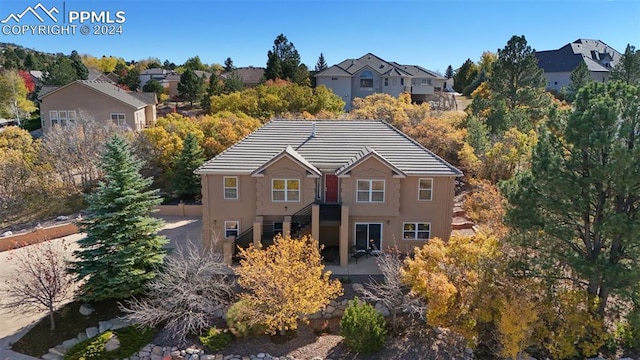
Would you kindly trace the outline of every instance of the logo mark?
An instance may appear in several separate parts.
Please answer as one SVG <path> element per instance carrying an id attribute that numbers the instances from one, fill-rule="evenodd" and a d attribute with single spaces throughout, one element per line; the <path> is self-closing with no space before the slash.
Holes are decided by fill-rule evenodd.
<path id="1" fill-rule="evenodd" d="M 52 7 L 50 10 L 40 3 L 32 7 L 30 6 L 25 9 L 25 10 L 18 14 L 13 13 L 8 16 L 3 20 L 0 21 L 3 24 L 7 23 L 12 20 L 17 23 L 20 23 L 21 19 L 25 16 L 30 13 L 42 23 L 46 22 L 44 16 L 45 15 L 53 21 L 57 23 L 58 21 L 56 17 L 52 14 L 59 14 L 59 10 L 55 7 Z M 40 11 L 45 14 L 40 16 L 42 15 L 38 12 Z"/>

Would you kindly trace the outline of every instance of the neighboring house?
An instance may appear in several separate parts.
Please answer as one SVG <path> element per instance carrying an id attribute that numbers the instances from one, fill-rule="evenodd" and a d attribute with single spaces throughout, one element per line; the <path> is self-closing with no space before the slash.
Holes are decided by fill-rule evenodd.
<path id="1" fill-rule="evenodd" d="M 140 88 L 143 88 L 148 81 L 152 79 L 156 80 L 162 84 L 165 89 L 165 93 L 171 98 L 178 96 L 177 86 L 180 81 L 180 76 L 177 72 L 160 68 L 150 68 L 152 69 L 147 69 L 141 72 L 139 76 Z M 199 77 L 204 77 L 207 82 L 212 73 L 209 72 L 198 70 L 194 70 L 194 73 Z"/>
<path id="2" fill-rule="evenodd" d="M 559 91 L 569 86 L 571 72 L 576 69 L 580 62 L 584 62 L 587 66 L 594 81 L 603 82 L 607 81 L 611 70 L 617 65 L 622 55 L 617 51 L 600 40 L 579 39 L 556 50 L 540 51 L 535 53 L 539 67 L 544 70 L 544 74 L 548 81 L 547 90 L 554 91 Z"/>
<path id="3" fill-rule="evenodd" d="M 411 252 L 415 246 L 421 246 L 434 236 L 447 240 L 451 234 L 455 177 L 463 175 L 460 171 L 384 121 L 360 120 L 324 121 L 273 120 L 198 168 L 195 173 L 202 175 L 203 241 L 205 246 L 219 247 L 221 239 L 235 237 L 238 245 L 245 246 L 250 242 L 269 244 L 274 234 L 311 235 L 327 247 L 338 251 L 341 266 L 347 264 L 350 251 L 382 250 L 395 245 L 403 252 Z"/>
<path id="4" fill-rule="evenodd" d="M 107 74 L 105 74 L 99 70 L 94 68 L 88 68 L 88 73 L 87 80 L 92 81 L 107 82 L 115 84 L 117 84 L 117 81 L 114 82 Z"/>
<path id="5" fill-rule="evenodd" d="M 44 86 L 39 93 L 38 97 L 42 122 L 42 129 L 45 134 L 54 126 L 64 126 L 72 124 L 82 118 L 112 124 L 126 130 L 134 130 L 139 131 L 154 124 L 156 120 L 156 105 L 157 101 L 155 93 L 139 93 L 126 91 L 108 82 L 104 82 L 84 80 L 79 80 L 61 87 Z"/>
<path id="6" fill-rule="evenodd" d="M 243 67 L 237 68 L 230 72 L 223 73 L 219 76 L 223 79 L 226 79 L 231 73 L 235 73 L 241 77 L 245 88 L 255 87 L 261 84 L 264 77 L 265 68 L 257 67 L 249 66 L 251 67 Z"/>
<path id="7" fill-rule="evenodd" d="M 347 59 L 320 72 L 315 75 L 317 85 L 325 85 L 345 101 L 345 111 L 351 109 L 353 99 L 357 97 L 363 98 L 374 93 L 386 93 L 396 97 L 403 92 L 411 92 L 412 100 L 419 103 L 426 101 L 428 95 L 450 88 L 452 84 L 447 84 L 448 80 L 442 76 L 417 65 L 401 65 L 395 62 L 388 62 L 370 53 L 369 53 L 357 59 Z"/>

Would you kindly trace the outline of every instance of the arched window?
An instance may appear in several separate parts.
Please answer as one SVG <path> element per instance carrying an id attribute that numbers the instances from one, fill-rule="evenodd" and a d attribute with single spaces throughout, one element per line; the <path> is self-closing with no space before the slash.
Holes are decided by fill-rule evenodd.
<path id="1" fill-rule="evenodd" d="M 370 70 L 366 70 L 361 73 L 360 78 L 360 87 L 363 88 L 373 88 L 373 74 Z"/>

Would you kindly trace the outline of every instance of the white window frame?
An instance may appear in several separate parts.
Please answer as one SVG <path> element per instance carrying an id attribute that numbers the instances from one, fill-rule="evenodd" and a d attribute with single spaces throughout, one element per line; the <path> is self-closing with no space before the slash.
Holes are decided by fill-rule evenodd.
<path id="1" fill-rule="evenodd" d="M 300 202 L 301 194 L 301 182 L 299 178 L 289 178 L 287 179 L 279 178 L 272 179 L 271 192 L 272 198 L 272 202 Z M 274 189 L 274 181 L 284 181 L 284 189 Z M 277 200 L 274 198 L 274 194 L 276 191 L 284 193 L 284 200 Z M 298 181 L 298 188 L 290 190 L 289 187 L 289 181 Z M 297 192 L 298 195 L 296 200 L 289 200 L 289 192 Z"/>
<path id="2" fill-rule="evenodd" d="M 358 179 L 356 182 L 356 203 L 384 203 L 385 199 L 386 181 L 383 179 Z M 382 182 L 382 190 L 373 190 L 373 182 Z M 382 192 L 382 200 L 378 201 L 373 199 L 373 194 Z M 368 193 L 368 200 L 360 200 L 359 193 Z M 359 183 L 368 183 L 368 189 L 364 190 L 360 190 Z"/>
<path id="3" fill-rule="evenodd" d="M 59 110 L 58 113 L 58 121 L 61 126 L 67 126 L 68 118 L 68 112 L 65 110 Z"/>
<path id="4" fill-rule="evenodd" d="M 237 176 L 224 176 L 223 179 L 223 196 L 225 200 L 237 200 L 239 195 L 238 178 Z M 235 179 L 235 186 L 231 187 L 230 185 L 228 188 L 227 183 L 226 184 L 227 179 Z M 227 196 L 227 190 L 235 190 L 235 197 Z"/>
<path id="5" fill-rule="evenodd" d="M 110 113 L 110 115 L 111 121 L 112 121 L 119 127 L 126 127 L 126 114 L 124 113 Z"/>
<path id="6" fill-rule="evenodd" d="M 412 240 L 425 241 L 431 239 L 431 222 L 403 222 L 402 229 L 402 236 L 403 240 Z M 428 233 L 426 238 L 420 238 L 419 235 L 420 233 L 424 233 Z M 422 229 L 422 230 L 419 229 L 421 225 L 427 225 L 428 229 L 426 230 Z M 413 230 L 407 230 L 406 227 L 408 225 L 413 225 Z M 406 236 L 410 233 L 409 237 Z"/>
<path id="7" fill-rule="evenodd" d="M 418 200 L 421 201 L 432 201 L 433 197 L 433 195 L 434 183 L 433 178 L 419 178 L 418 181 Z M 422 186 L 422 182 L 423 180 L 431 182 L 430 183 L 430 187 L 428 188 L 423 188 Z M 427 198 L 423 198 L 422 196 L 422 192 L 425 191 L 429 191 L 429 197 Z"/>
<path id="8" fill-rule="evenodd" d="M 49 113 L 49 117 L 51 128 L 60 124 L 59 122 L 58 111 L 56 110 L 50 110 Z M 54 122 L 55 119 L 55 124 Z"/>
<path id="9" fill-rule="evenodd" d="M 77 115 L 75 110 L 68 110 L 67 113 L 67 118 L 69 125 L 75 125 L 77 122 Z"/>
<path id="10" fill-rule="evenodd" d="M 225 221 L 224 224 L 224 236 L 225 238 L 229 238 L 231 236 L 235 236 L 236 238 L 240 235 L 240 230 L 239 221 L 235 220 L 231 221 Z M 234 227 L 228 227 L 233 224 L 235 223 L 235 229 L 232 228 Z M 234 232 L 235 230 L 235 235 L 230 234 L 229 232 Z"/>

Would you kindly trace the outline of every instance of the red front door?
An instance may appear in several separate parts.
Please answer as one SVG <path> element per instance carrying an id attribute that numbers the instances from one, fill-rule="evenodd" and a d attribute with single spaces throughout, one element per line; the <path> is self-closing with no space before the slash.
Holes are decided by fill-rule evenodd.
<path id="1" fill-rule="evenodd" d="M 325 203 L 338 203 L 338 179 L 336 175 L 330 174 L 325 174 Z"/>

